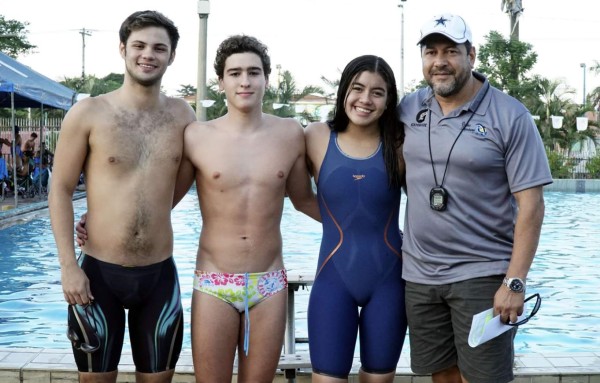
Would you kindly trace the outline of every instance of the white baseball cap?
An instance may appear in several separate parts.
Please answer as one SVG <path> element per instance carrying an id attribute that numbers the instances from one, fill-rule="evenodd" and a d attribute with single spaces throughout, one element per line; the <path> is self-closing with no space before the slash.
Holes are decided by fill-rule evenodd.
<path id="1" fill-rule="evenodd" d="M 462 17 L 453 14 L 445 13 L 446 14 L 436 15 L 422 25 L 421 30 L 421 36 L 417 44 L 420 45 L 424 39 L 433 34 L 440 34 L 448 38 L 458 44 L 461 44 L 467 41 L 472 42 L 472 34 L 470 29 Z"/>

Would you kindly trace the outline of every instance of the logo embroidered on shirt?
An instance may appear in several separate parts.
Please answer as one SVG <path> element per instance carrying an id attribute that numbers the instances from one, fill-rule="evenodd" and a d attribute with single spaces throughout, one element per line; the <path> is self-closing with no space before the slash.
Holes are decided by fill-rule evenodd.
<path id="1" fill-rule="evenodd" d="M 478 123 L 478 124 L 475 125 L 474 133 L 481 136 L 485 137 L 487 134 L 487 128 L 482 125 Z"/>
<path id="2" fill-rule="evenodd" d="M 358 175 L 353 175 L 353 179 L 356 181 L 364 179 L 366 176 L 367 175 L 360 174 Z"/>

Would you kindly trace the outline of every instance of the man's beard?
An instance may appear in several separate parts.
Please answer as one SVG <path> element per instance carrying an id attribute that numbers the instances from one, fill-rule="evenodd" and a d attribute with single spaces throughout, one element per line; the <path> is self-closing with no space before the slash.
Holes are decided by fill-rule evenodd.
<path id="1" fill-rule="evenodd" d="M 142 78 L 138 76 L 134 73 L 128 69 L 127 70 L 131 78 L 137 83 L 142 86 L 147 87 L 151 87 L 159 83 L 161 79 L 161 75 L 157 75 L 149 78 Z"/>
<path id="2" fill-rule="evenodd" d="M 465 71 L 464 76 L 458 77 L 454 74 L 451 82 L 438 83 L 434 83 L 432 80 L 428 81 L 429 86 L 431 87 L 436 95 L 443 97 L 449 97 L 458 94 L 467 82 L 469 78 L 470 73 Z"/>

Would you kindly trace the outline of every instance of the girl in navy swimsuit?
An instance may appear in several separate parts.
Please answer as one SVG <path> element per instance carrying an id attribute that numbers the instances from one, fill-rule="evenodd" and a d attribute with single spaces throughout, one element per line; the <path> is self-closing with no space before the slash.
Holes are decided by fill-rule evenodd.
<path id="1" fill-rule="evenodd" d="M 395 80 L 390 66 L 380 57 L 366 55 L 352 60 L 343 71 L 338 91 L 335 115 L 328 123 L 312 123 L 306 130 L 308 163 L 317 185 L 318 199 L 323 225 L 323 234 L 315 280 L 310 296 L 308 310 L 308 326 L 310 353 L 313 370 L 313 383 L 347 378 L 351 368 L 358 334 L 361 361 L 360 382 L 367 382 L 375 379 L 379 382 L 393 380 L 406 332 L 401 252 L 402 236 L 399 226 L 399 208 L 404 169 L 401 153 L 403 130 L 395 111 L 398 100 Z"/>

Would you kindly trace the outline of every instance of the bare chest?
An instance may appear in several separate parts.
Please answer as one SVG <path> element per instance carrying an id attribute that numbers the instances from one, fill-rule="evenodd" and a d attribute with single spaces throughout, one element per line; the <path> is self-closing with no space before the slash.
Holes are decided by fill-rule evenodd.
<path id="1" fill-rule="evenodd" d="M 183 143 L 183 125 L 177 123 L 176 119 L 168 113 L 138 114 L 122 114 L 104 124 L 99 125 L 90 138 L 90 151 L 96 160 L 112 166 L 134 168 L 154 165 L 178 166 L 181 159 Z"/>
<path id="2" fill-rule="evenodd" d="M 260 187 L 271 188 L 284 187 L 289 176 L 297 156 L 293 149 L 286 145 L 279 145 L 263 142 L 251 142 L 247 144 L 229 145 L 218 145 L 199 154 L 200 159 L 198 163 L 199 175 L 204 182 L 210 185 L 221 188 L 236 187 Z"/>

